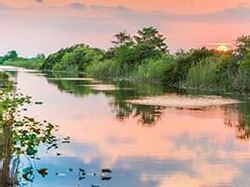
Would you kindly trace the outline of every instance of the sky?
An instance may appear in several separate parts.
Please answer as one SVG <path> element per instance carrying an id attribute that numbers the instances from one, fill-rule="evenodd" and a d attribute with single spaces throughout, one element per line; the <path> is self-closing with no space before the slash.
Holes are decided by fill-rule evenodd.
<path id="1" fill-rule="evenodd" d="M 145 26 L 152 26 L 157 27 L 162 34 L 166 37 L 166 41 L 169 47 L 172 51 L 182 48 L 186 49 L 200 47 L 215 43 L 233 43 L 237 37 L 243 34 L 250 34 L 250 0 L 149 0 L 68 0 L 0 0 L 0 21 L 1 25 L 0 36 L 0 55 L 5 54 L 8 50 L 15 49 L 23 56 L 34 56 L 39 53 L 43 53 L 47 54 L 55 51 L 61 48 L 73 45 L 79 43 L 85 43 L 95 47 L 106 49 L 111 46 L 112 37 L 116 32 L 125 31 L 135 34 L 137 30 Z"/>

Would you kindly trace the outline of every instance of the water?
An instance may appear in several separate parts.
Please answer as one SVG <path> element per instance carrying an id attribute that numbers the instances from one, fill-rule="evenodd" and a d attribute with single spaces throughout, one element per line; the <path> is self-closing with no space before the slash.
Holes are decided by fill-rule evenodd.
<path id="1" fill-rule="evenodd" d="M 41 148 L 40 156 L 41 160 L 36 163 L 39 167 L 48 168 L 49 175 L 44 178 L 37 176 L 30 186 L 45 187 L 51 186 L 56 187 L 92 187 L 96 186 L 103 187 L 179 187 L 184 186 L 188 187 L 209 186 L 249 186 L 250 178 L 250 145 L 249 141 L 250 131 L 250 105 L 247 99 L 242 100 L 233 96 L 239 103 L 224 105 L 207 105 L 200 107 L 170 106 L 165 104 L 161 107 L 161 102 L 157 99 L 157 105 L 142 105 L 142 103 L 132 103 L 127 100 L 139 100 L 143 97 L 155 98 L 163 96 L 178 98 L 189 97 L 187 91 L 171 91 L 161 86 L 154 85 L 132 84 L 121 82 L 113 84 L 101 82 L 87 78 L 80 78 L 72 75 L 32 72 L 20 70 L 11 74 L 18 81 L 17 85 L 21 92 L 32 96 L 34 101 L 42 101 L 44 105 L 33 105 L 25 113 L 37 119 L 46 120 L 59 125 L 58 137 L 70 137 L 70 144 L 61 144 L 57 150 L 45 151 Z M 111 179 L 103 181 L 100 172 L 103 168 L 112 169 Z M 79 168 L 86 170 L 86 176 L 79 180 Z M 200 95 L 191 97 L 200 99 Z M 222 97 L 223 102 L 229 97 Z"/>

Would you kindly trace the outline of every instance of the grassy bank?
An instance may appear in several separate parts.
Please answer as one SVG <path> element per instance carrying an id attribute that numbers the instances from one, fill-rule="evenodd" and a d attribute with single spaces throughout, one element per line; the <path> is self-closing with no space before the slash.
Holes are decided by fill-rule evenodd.
<path id="1" fill-rule="evenodd" d="M 44 61 L 43 59 L 31 58 L 33 59 L 17 58 L 15 59 L 10 59 L 3 62 L 3 65 L 7 65 L 12 66 L 21 67 L 29 69 L 40 69 Z"/>

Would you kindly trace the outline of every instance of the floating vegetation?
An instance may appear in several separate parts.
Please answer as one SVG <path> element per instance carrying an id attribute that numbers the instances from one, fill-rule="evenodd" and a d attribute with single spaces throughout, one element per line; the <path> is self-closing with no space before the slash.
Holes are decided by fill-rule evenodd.
<path id="1" fill-rule="evenodd" d="M 96 80 L 92 78 L 88 78 L 74 77 L 70 78 L 69 76 L 68 78 L 66 77 L 67 78 L 59 77 L 57 78 L 46 78 L 49 80 L 67 80 L 71 81 L 75 80 L 90 81 L 96 81 Z"/>
<path id="2" fill-rule="evenodd" d="M 91 85 L 87 85 L 85 86 L 89 86 L 91 89 L 99 91 L 109 91 L 124 90 L 134 90 L 134 88 L 121 88 L 111 84 L 95 84 Z"/>
<path id="3" fill-rule="evenodd" d="M 216 106 L 221 106 L 226 105 L 235 104 L 239 103 L 239 101 L 234 99 L 229 99 L 218 96 L 206 96 L 200 97 L 184 96 L 172 94 L 172 95 L 167 94 L 169 95 L 150 97 L 143 97 L 138 99 L 128 100 L 128 102 L 132 104 L 145 105 L 151 105 L 168 107 L 172 108 L 191 109 L 197 110 L 195 109 L 202 109 L 207 107 Z"/>

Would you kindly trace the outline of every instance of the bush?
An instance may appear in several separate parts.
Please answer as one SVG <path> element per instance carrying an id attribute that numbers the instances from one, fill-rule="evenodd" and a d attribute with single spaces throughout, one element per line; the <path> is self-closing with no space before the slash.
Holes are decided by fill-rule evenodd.
<path id="1" fill-rule="evenodd" d="M 89 75 L 101 78 L 111 78 L 118 77 L 121 73 L 121 69 L 119 63 L 116 62 L 112 60 L 107 60 L 103 61 L 94 61 L 87 66 L 86 69 L 86 73 Z"/>
<path id="2" fill-rule="evenodd" d="M 240 90 L 242 92 L 250 91 L 250 60 L 249 62 L 250 53 L 247 53 L 243 58 L 238 64 L 239 64 L 238 71 L 235 77 L 232 81 L 232 86 L 234 90 Z"/>
<path id="3" fill-rule="evenodd" d="M 137 79 L 153 82 L 165 82 L 172 83 L 173 81 L 172 73 L 173 75 L 176 71 L 176 64 L 177 66 L 175 59 L 170 55 L 165 55 L 157 59 L 153 58 L 150 58 L 145 60 L 139 65 L 138 66 L 134 72 L 134 77 Z"/>
<path id="4" fill-rule="evenodd" d="M 210 58 L 203 59 L 200 63 L 196 64 L 193 64 L 189 70 L 188 73 L 186 81 L 186 86 L 191 87 L 204 89 L 218 87 L 220 86 L 220 75 L 218 59 L 215 57 L 208 57 Z"/>
<path id="5" fill-rule="evenodd" d="M 75 72 L 80 71 L 84 72 L 87 65 L 91 63 L 93 61 L 97 61 L 101 60 L 103 56 L 103 52 L 101 50 L 93 49 L 95 48 L 81 47 L 76 47 L 76 48 L 69 52 L 67 52 L 62 56 L 61 60 L 55 63 L 52 69 L 52 70 L 57 71 Z"/>

